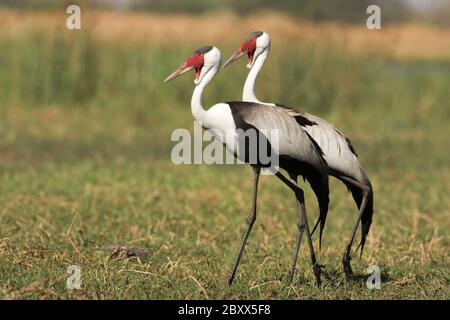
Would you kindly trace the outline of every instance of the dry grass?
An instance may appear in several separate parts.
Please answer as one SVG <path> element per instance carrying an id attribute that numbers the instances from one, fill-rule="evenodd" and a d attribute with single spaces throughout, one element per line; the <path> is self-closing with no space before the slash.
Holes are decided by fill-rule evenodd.
<path id="1" fill-rule="evenodd" d="M 380 31 L 368 31 L 365 25 L 345 25 L 333 23 L 316 24 L 306 21 L 300 21 L 278 13 L 268 12 L 243 18 L 227 12 L 201 16 L 194 16 L 174 14 L 130 13 L 90 10 L 83 10 L 82 15 L 82 28 L 89 31 L 97 40 L 118 42 L 125 39 L 129 41 L 144 41 L 156 43 L 160 45 L 170 45 L 180 41 L 198 43 L 238 43 L 249 31 L 261 29 L 270 33 L 277 43 L 298 42 L 306 42 L 315 45 L 333 44 L 347 49 L 352 53 L 358 54 L 370 51 L 402 58 L 441 58 L 450 56 L 450 30 L 431 26 L 404 24 L 386 26 Z M 39 12 L 17 11 L 0 9 L 0 26 L 3 35 L 14 35 L 27 34 L 30 30 L 59 31 L 65 28 L 65 14 L 55 12 Z"/>
<path id="2" fill-rule="evenodd" d="M 448 259 L 449 200 L 445 191 L 450 177 L 449 169 L 437 161 L 446 151 L 433 145 L 443 145 L 446 135 L 415 135 L 423 125 L 417 125 L 408 116 L 392 113 L 392 118 L 382 119 L 382 113 L 374 112 L 371 117 L 373 123 L 406 121 L 406 127 L 385 133 L 382 126 L 371 126 L 368 141 L 362 143 L 354 130 L 350 130 L 376 190 L 376 212 L 363 259 L 353 259 L 353 267 L 362 280 L 345 283 L 339 261 L 357 212 L 345 188 L 335 180 L 331 180 L 331 208 L 320 259 L 331 277 L 320 290 L 315 287 L 306 247 L 302 249 L 296 280 L 292 285 L 285 280 L 295 236 L 296 215 L 292 194 L 272 177 L 262 177 L 260 186 L 259 215 L 235 283 L 231 288 L 226 285 L 227 274 L 236 250 L 248 211 L 252 185 L 248 168 L 232 166 L 174 166 L 168 159 L 168 151 L 154 156 L 151 150 L 165 150 L 169 139 L 159 139 L 146 146 L 156 130 L 176 127 L 163 122 L 158 126 L 143 127 L 133 121 L 133 111 L 100 108 L 93 110 L 47 107 L 27 110 L 10 107 L 4 113 L 10 129 L 7 141 L 0 144 L 0 161 L 4 169 L 1 173 L 0 216 L 0 299 L 52 299 L 56 298 L 95 299 L 182 299 L 186 298 L 263 299 L 447 299 L 450 293 Z M 149 258 L 141 260 L 109 260 L 105 248 L 111 243 L 149 248 Z M 364 284 L 364 269 L 371 264 L 379 265 L 383 274 L 382 290 L 368 290 Z M 67 265 L 78 264 L 82 270 L 82 290 L 66 291 Z M 312 220 L 316 217 L 314 197 L 306 187 L 309 214 Z M 371 111 L 361 110 L 353 114 L 354 128 Z M 444 131 L 445 121 L 435 118 L 436 132 Z M 410 134 L 414 141 L 402 141 L 400 134 Z M 150 109 L 140 117 L 153 118 L 156 114 Z M 10 152 L 9 160 L 2 159 L 3 151 Z M 98 128 L 92 124 L 92 119 L 100 119 Z M 427 154 L 420 152 L 426 144 Z M 59 124 L 50 127 L 48 121 Z M 390 158 L 402 163 L 395 165 Z M 115 138 L 117 145 L 109 145 Z"/>

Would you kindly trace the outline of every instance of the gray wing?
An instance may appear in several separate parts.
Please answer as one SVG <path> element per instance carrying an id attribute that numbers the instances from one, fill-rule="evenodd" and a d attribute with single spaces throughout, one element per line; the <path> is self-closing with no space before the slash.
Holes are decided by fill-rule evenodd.
<path id="1" fill-rule="evenodd" d="M 357 154 L 349 138 L 344 133 L 328 122 L 316 116 L 306 113 L 302 113 L 303 116 L 310 121 L 316 123 L 314 125 L 303 126 L 303 128 L 317 143 L 323 152 L 326 161 L 329 168 L 354 178 L 360 182 L 364 175 L 357 158 Z"/>
<path id="2" fill-rule="evenodd" d="M 303 130 L 297 119 L 301 114 L 293 110 L 270 105 L 247 102 L 228 102 L 233 114 L 237 128 L 245 128 L 246 123 L 262 131 L 267 130 L 269 134 L 267 137 L 272 145 L 270 134 L 273 130 L 278 130 L 278 146 L 279 154 L 287 156 L 300 161 L 305 161 L 319 169 L 323 170 L 326 166 L 320 150 L 309 137 L 307 132 Z"/>

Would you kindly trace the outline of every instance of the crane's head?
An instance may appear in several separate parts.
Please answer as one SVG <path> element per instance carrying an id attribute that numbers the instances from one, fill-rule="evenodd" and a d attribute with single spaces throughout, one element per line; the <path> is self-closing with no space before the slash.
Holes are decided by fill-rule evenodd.
<path id="1" fill-rule="evenodd" d="M 164 80 L 164 83 L 174 79 L 183 74 L 191 70 L 195 70 L 195 77 L 194 82 L 196 85 L 199 84 L 207 73 L 214 68 L 218 68 L 220 66 L 221 58 L 221 54 L 219 49 L 213 46 L 202 46 L 195 51 L 193 55 L 186 59 L 186 61 L 177 69 Z"/>
<path id="2" fill-rule="evenodd" d="M 270 45 L 271 43 L 269 35 L 265 32 L 260 31 L 256 31 L 249 34 L 247 38 L 241 43 L 239 49 L 237 49 L 233 55 L 225 62 L 224 67 L 229 65 L 247 53 L 248 61 L 247 68 L 251 69 L 253 65 L 258 56 L 265 51 L 270 51 Z"/>

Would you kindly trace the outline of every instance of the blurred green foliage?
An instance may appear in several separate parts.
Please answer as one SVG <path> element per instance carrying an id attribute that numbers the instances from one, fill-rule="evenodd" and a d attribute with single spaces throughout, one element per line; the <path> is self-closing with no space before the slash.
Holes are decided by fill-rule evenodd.
<path id="1" fill-rule="evenodd" d="M 108 1 L 102 0 L 92 1 L 78 0 L 72 1 L 62 0 L 44 0 L 40 1 L 30 0 L 0 0 L 0 4 L 12 7 L 29 8 L 33 9 L 58 8 L 73 4 L 103 8 L 114 8 L 136 10 L 147 10 L 159 12 L 201 14 L 212 11 L 221 10 L 228 10 L 241 15 L 255 13 L 262 10 L 273 10 L 289 14 L 295 17 L 310 19 L 316 21 L 341 21 L 353 23 L 361 23 L 366 21 L 366 8 L 372 4 L 378 4 L 382 9 L 384 23 L 403 21 L 412 18 L 413 14 L 408 6 L 401 0 L 306 0 L 285 0 L 281 1 L 265 0 L 155 0 Z"/>
<path id="2" fill-rule="evenodd" d="M 169 13 L 203 14 L 208 12 L 221 10 L 230 11 L 243 16 L 269 10 L 281 12 L 294 17 L 320 22 L 325 21 L 333 21 L 351 23 L 364 23 L 367 17 L 366 10 L 369 5 L 375 4 L 381 7 L 383 24 L 408 21 L 417 21 L 446 26 L 450 25 L 450 2 L 443 0 L 420 4 L 416 1 L 406 0 L 285 0 L 279 1 L 265 0 L 136 0 L 0 0 L 0 6 L 15 8 L 38 10 L 66 8 L 69 4 L 77 4 L 83 7 L 93 7 L 107 9 L 130 10 L 139 10 Z"/>
<path id="3" fill-rule="evenodd" d="M 157 46 L 149 42 L 111 43 L 92 39 L 89 32 L 42 34 L 37 31 L 20 37 L 3 37 L 0 44 L 0 106 L 18 106 L 26 110 L 50 106 L 61 108 L 100 109 L 121 113 L 128 113 L 141 124 L 168 122 L 162 127 L 165 134 L 175 127 L 189 126 L 192 119 L 189 106 L 193 85 L 193 78 L 188 74 L 174 82 L 163 84 L 162 80 L 185 60 L 194 48 L 185 44 L 173 44 L 169 46 Z M 358 131 L 353 135 L 362 140 L 369 135 L 378 139 L 380 146 L 400 139 L 402 127 L 421 131 L 420 135 L 427 135 L 433 147 L 440 148 L 432 142 L 434 135 L 444 135 L 450 133 L 446 128 L 450 118 L 450 60 L 400 60 L 374 53 L 360 56 L 349 55 L 346 51 L 337 47 L 320 47 L 290 43 L 289 50 L 279 47 L 273 50 L 257 82 L 256 91 L 261 100 L 278 102 L 322 116 L 344 128 L 348 127 Z M 207 107 L 219 102 L 239 100 L 247 71 L 243 61 L 223 70 L 206 89 L 204 102 Z M 224 58 L 234 51 L 234 47 L 222 47 Z M 445 157 L 437 157 L 432 164 L 445 163 Z M 367 129 L 375 125 L 379 133 L 373 136 L 375 128 Z M 171 144 L 165 143 L 163 148 L 169 150 Z M 145 115 L 152 115 L 150 122 Z"/>
<path id="4" fill-rule="evenodd" d="M 94 41 L 87 32 L 44 34 L 37 31 L 17 38 L 5 37 L 0 40 L 0 103 L 24 105 L 28 107 L 51 104 L 66 105 L 137 105 L 141 107 L 169 104 L 188 104 L 192 85 L 162 85 L 162 79 L 192 51 L 191 47 L 175 44 L 170 47 L 160 46 L 145 42 L 135 42 L 125 44 Z M 448 86 L 450 76 L 448 60 L 397 60 L 374 54 L 356 56 L 347 54 L 343 49 L 312 47 L 300 43 L 289 45 L 289 50 L 275 49 L 265 67 L 257 88 L 263 99 L 296 104 L 301 103 L 302 108 L 324 112 L 346 109 L 350 110 L 382 100 L 382 111 L 409 108 L 424 96 L 432 98 L 432 108 L 448 114 L 450 97 Z M 246 68 L 235 66 L 222 71 L 210 86 L 206 94 L 209 101 L 233 100 L 239 98 L 243 81 L 230 81 L 230 77 L 244 80 Z M 225 58 L 234 48 L 221 48 Z"/>

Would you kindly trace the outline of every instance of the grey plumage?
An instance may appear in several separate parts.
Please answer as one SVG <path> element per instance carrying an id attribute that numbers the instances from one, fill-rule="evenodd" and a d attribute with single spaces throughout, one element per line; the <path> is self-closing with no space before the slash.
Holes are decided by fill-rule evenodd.
<path id="1" fill-rule="evenodd" d="M 329 198 L 328 177 L 322 173 L 327 172 L 327 163 L 323 156 L 323 152 L 319 146 L 302 124 L 304 125 L 306 120 L 309 125 L 313 126 L 313 122 L 305 118 L 303 114 L 287 107 L 280 108 L 276 106 L 271 105 L 247 102 L 228 102 L 235 118 L 235 122 L 238 127 L 244 127 L 246 123 L 259 129 L 278 129 L 280 134 L 279 141 L 279 147 L 280 167 L 286 170 L 290 174 L 291 178 L 295 178 L 299 175 L 303 176 L 310 184 L 318 200 L 320 214 L 321 230 L 323 229 L 328 211 Z M 322 230 L 320 234 L 320 241 L 321 243 Z"/>
<path id="2" fill-rule="evenodd" d="M 207 45 L 205 46 L 203 46 L 195 50 L 194 54 L 202 53 L 204 54 L 210 51 L 213 47 L 214 46 Z"/>
<path id="3" fill-rule="evenodd" d="M 371 182 L 359 163 L 356 151 L 350 140 L 344 133 L 328 122 L 316 116 L 306 113 L 301 114 L 310 121 L 317 124 L 314 126 L 303 126 L 303 129 L 311 135 L 314 140 L 318 143 L 324 153 L 324 157 L 328 165 L 328 173 L 340 180 L 344 183 L 352 194 L 354 200 L 359 210 L 358 219 L 353 230 L 351 238 L 347 244 L 343 259 L 343 264 L 347 275 L 352 275 L 350 263 L 350 252 L 354 239 L 357 226 L 361 219 L 361 240 L 357 249 L 361 248 L 360 254 L 362 255 L 367 236 L 370 230 L 373 214 L 373 192 Z M 313 228 L 313 233 L 320 222 L 322 233 L 325 222 L 320 215 L 318 220 Z"/>
<path id="4" fill-rule="evenodd" d="M 256 38 L 260 37 L 263 33 L 262 31 L 253 31 L 255 32 L 251 32 L 247 37 L 245 40 L 248 40 L 252 38 Z"/>
<path id="5" fill-rule="evenodd" d="M 277 171 L 276 176 L 280 179 L 295 192 L 299 214 L 298 232 L 291 270 L 289 276 L 292 281 L 303 231 L 306 231 L 314 271 L 318 285 L 320 285 L 321 266 L 317 264 L 305 211 L 303 191 L 297 186 L 297 178 L 300 174 L 311 186 L 319 202 L 320 216 L 324 224 L 328 212 L 329 196 L 327 165 L 320 148 L 307 132 L 303 130 L 301 124 L 305 120 L 300 113 L 290 109 L 264 104 L 238 101 L 240 102 L 227 102 L 231 110 L 236 128 L 246 130 L 252 128 L 269 131 L 273 129 L 278 130 L 279 136 L 277 149 L 279 153 L 279 166 L 288 172 L 292 182 Z M 232 281 L 241 256 L 241 252 L 256 217 L 256 210 L 250 217 L 240 250 L 229 280 Z M 268 135 L 268 141 L 272 143 Z"/>
<path id="6" fill-rule="evenodd" d="M 367 203 L 363 209 L 361 217 L 362 227 L 361 241 L 357 248 L 361 247 L 361 255 L 371 225 L 373 213 L 373 194 L 371 182 L 359 163 L 356 150 L 348 137 L 340 130 L 330 123 L 323 119 L 314 115 L 304 112 L 298 112 L 301 116 L 298 121 L 304 129 L 319 146 L 327 163 L 328 173 L 343 182 L 351 193 L 359 210 L 363 200 L 363 193 L 367 192 Z M 312 231 L 313 233 L 319 224 L 321 225 L 319 239 L 321 239 L 324 226 L 325 226 L 326 215 L 321 214 Z M 282 109 L 294 110 L 285 105 L 279 104 L 274 104 Z M 354 184 L 351 179 L 362 186 L 362 188 Z"/>
<path id="7" fill-rule="evenodd" d="M 322 156 L 322 152 L 309 137 L 299 124 L 295 118 L 301 114 L 293 110 L 289 109 L 281 109 L 273 106 L 255 103 L 238 101 L 240 102 L 227 102 L 231 109 L 237 128 L 242 127 L 242 123 L 246 123 L 258 129 L 273 130 L 278 130 L 281 135 L 279 140 L 279 154 L 291 157 L 294 159 L 305 161 L 305 159 L 317 169 L 326 171 L 326 162 Z"/>

